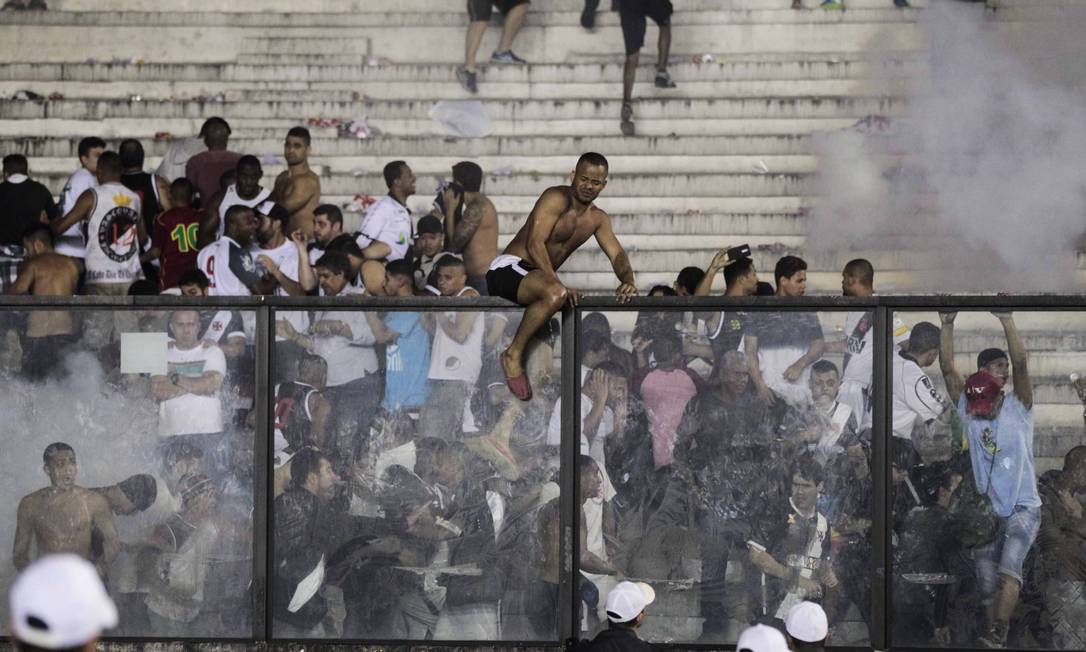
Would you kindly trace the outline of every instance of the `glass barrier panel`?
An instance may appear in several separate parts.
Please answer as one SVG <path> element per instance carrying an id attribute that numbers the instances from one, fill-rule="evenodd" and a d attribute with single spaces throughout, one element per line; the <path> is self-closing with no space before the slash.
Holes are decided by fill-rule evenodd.
<path id="1" fill-rule="evenodd" d="M 581 527 L 587 534 L 581 548 L 581 637 L 590 637 L 607 625 L 606 596 L 620 579 L 647 582 L 657 595 L 638 631 L 642 638 L 657 643 L 735 644 L 738 632 L 753 621 L 782 625 L 791 607 L 804 600 L 818 602 L 827 613 L 835 645 L 868 646 L 871 606 L 873 482 L 870 461 L 874 310 L 857 312 L 619 310 L 584 314 L 579 325 L 582 370 L 580 460 Z"/>
<path id="2" fill-rule="evenodd" d="M 3 378 L 0 409 L 5 425 L 5 453 L 0 461 L 6 507 L 0 508 L 1 537 L 13 545 L 1 547 L 2 585 L 9 585 L 16 572 L 38 557 L 51 552 L 73 552 L 95 563 L 120 611 L 120 626 L 110 634 L 130 637 L 245 638 L 252 637 L 253 477 L 254 312 L 233 310 L 162 310 L 6 309 L 0 313 L 0 374 Z"/>
<path id="3" fill-rule="evenodd" d="M 525 353 L 525 368 L 534 391 L 530 401 L 517 401 L 507 389 L 499 358 L 519 324 L 520 311 L 397 311 L 277 311 L 272 373 L 275 396 L 272 612 L 276 638 L 558 641 L 560 419 L 555 408 L 560 379 L 558 329 L 548 327 L 537 334 Z"/>
<path id="4" fill-rule="evenodd" d="M 889 614 L 893 646 L 961 648 L 1076 649 L 1086 648 L 1086 527 L 1082 500 L 1086 487 L 1086 453 L 1082 414 L 1086 383 L 1078 376 L 1086 366 L 1086 312 L 897 312 L 895 322 L 911 329 L 905 343 L 891 355 L 893 435 L 889 452 L 892 469 L 892 605 Z"/>

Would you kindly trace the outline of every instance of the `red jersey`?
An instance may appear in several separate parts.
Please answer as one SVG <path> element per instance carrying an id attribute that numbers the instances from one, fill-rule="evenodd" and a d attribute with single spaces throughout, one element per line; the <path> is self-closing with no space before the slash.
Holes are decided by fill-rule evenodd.
<path id="1" fill-rule="evenodd" d="M 200 212 L 194 208 L 171 208 L 154 219 L 152 238 L 152 244 L 160 251 L 160 286 L 162 290 L 177 286 L 182 275 L 196 268 L 196 261 L 198 252 L 197 237 L 200 221 Z"/>

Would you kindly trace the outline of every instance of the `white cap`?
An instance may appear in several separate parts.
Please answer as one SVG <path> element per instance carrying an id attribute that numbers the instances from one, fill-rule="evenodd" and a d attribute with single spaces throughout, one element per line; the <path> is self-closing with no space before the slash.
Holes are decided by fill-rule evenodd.
<path id="1" fill-rule="evenodd" d="M 103 630 L 118 626 L 118 613 L 93 565 L 74 554 L 54 554 L 40 558 L 29 566 L 17 577 L 10 590 L 9 601 L 12 633 L 17 640 L 44 649 L 61 649 L 81 646 L 98 637 Z"/>
<path id="2" fill-rule="evenodd" d="M 828 635 L 828 622 L 827 617 L 822 607 L 815 603 L 808 601 L 804 601 L 793 606 L 789 611 L 785 620 L 786 630 L 792 638 L 805 643 L 814 643 L 824 640 Z"/>
<path id="3" fill-rule="evenodd" d="M 621 623 L 628 622 L 636 618 L 655 598 L 655 593 L 651 586 L 642 582 L 623 581 L 617 584 L 608 594 L 605 606 L 608 619 L 613 622 Z"/>
<path id="4" fill-rule="evenodd" d="M 775 628 L 763 624 L 759 624 L 747 628 L 740 634 L 736 648 L 738 652 L 789 652 L 788 644 L 783 634 Z"/>

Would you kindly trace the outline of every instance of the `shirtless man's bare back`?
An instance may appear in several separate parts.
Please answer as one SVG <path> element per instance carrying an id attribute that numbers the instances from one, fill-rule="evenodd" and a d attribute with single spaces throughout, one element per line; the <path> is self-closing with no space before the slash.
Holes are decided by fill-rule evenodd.
<path id="1" fill-rule="evenodd" d="M 284 145 L 284 156 L 289 168 L 277 176 L 271 197 L 278 203 L 285 207 L 290 215 L 290 233 L 301 230 L 308 240 L 313 238 L 314 210 L 320 203 L 321 187 L 319 176 L 309 168 L 308 160 L 311 140 L 309 131 L 303 127 L 295 127 L 289 130 Z"/>
<path id="2" fill-rule="evenodd" d="M 555 272 L 573 252 L 593 236 L 609 259 L 620 282 L 615 294 L 624 300 L 636 294 L 634 275 L 626 253 L 614 234 L 609 216 L 592 204 L 607 184 L 608 166 L 605 157 L 596 153 L 587 153 L 581 156 L 570 178 L 572 185 L 549 187 L 537 201 L 525 224 L 501 254 L 493 261 L 487 274 L 487 283 L 492 295 L 507 298 L 527 307 L 512 343 L 501 355 L 501 363 L 511 392 L 522 401 L 531 398 L 531 388 L 523 369 L 522 359 L 525 348 L 536 331 L 567 303 L 575 306 L 580 296 L 579 291 L 562 285 Z"/>
<path id="3" fill-rule="evenodd" d="M 44 452 L 44 469 L 52 485 L 25 496 L 19 503 L 13 553 L 14 566 L 20 570 L 29 565 L 31 544 L 36 543 L 37 556 L 54 553 L 73 553 L 94 562 L 102 577 L 119 551 L 120 545 L 109 503 L 99 492 L 75 485 L 77 466 L 74 450 L 67 444 L 58 442 L 49 445 Z M 92 536 L 95 532 L 101 539 L 101 557 L 92 560 Z"/>
<path id="4" fill-rule="evenodd" d="M 453 166 L 453 180 L 465 191 L 458 197 L 451 186 L 443 191 L 443 205 L 449 208 L 444 220 L 445 238 L 445 249 L 453 253 L 462 254 L 468 277 L 468 284 L 482 294 L 489 294 L 486 284 L 486 276 L 491 262 L 497 253 L 498 219 L 495 206 L 481 191 L 483 171 L 476 163 L 463 161 Z M 462 203 L 463 211 L 457 211 Z"/>
<path id="5" fill-rule="evenodd" d="M 47 224 L 40 224 L 30 229 L 23 237 L 23 245 L 27 256 L 20 266 L 17 280 L 5 290 L 6 294 L 29 294 L 37 296 L 75 296 L 80 271 L 78 262 L 73 258 L 55 253 L 52 233 Z M 27 324 L 23 345 L 23 358 L 22 367 L 24 375 L 31 380 L 39 380 L 53 374 L 62 358 L 64 349 L 76 340 L 77 328 L 73 314 L 69 311 L 34 310 L 27 313 Z"/>

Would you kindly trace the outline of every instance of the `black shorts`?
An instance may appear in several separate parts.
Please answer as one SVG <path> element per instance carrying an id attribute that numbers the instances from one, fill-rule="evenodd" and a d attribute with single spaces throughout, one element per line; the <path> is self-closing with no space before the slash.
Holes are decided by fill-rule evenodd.
<path id="1" fill-rule="evenodd" d="M 508 14 L 514 7 L 524 4 L 528 4 L 530 0 L 467 0 L 467 9 L 469 16 L 471 22 L 483 22 L 491 20 L 493 7 L 498 7 L 500 13 L 504 16 Z"/>
<path id="2" fill-rule="evenodd" d="M 670 26 L 670 18 L 673 12 L 671 0 L 622 0 L 619 7 L 620 19 L 627 56 L 639 52 L 643 45 L 647 26 L 647 19 L 650 18 L 660 27 Z"/>
<path id="3" fill-rule="evenodd" d="M 489 270 L 486 275 L 486 284 L 490 296 L 499 296 L 515 303 L 519 303 L 517 299 L 517 294 L 521 283 L 526 275 L 536 268 L 522 260 L 517 263 Z"/>

